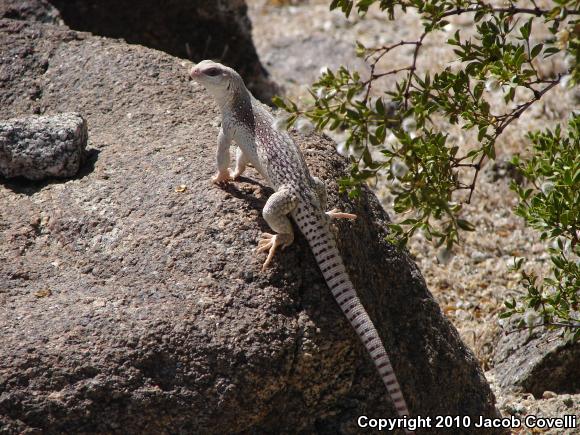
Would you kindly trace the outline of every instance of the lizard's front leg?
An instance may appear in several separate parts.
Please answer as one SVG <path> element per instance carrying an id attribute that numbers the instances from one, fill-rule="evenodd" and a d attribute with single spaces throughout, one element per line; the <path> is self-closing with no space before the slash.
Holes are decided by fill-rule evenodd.
<path id="1" fill-rule="evenodd" d="M 236 153 L 236 167 L 234 172 L 232 175 L 233 178 L 236 179 L 240 176 L 241 176 L 249 162 L 249 160 L 240 147 L 238 147 Z"/>
<path id="2" fill-rule="evenodd" d="M 282 187 L 268 199 L 263 210 L 263 216 L 270 228 L 277 234 L 263 233 L 258 243 L 257 252 L 263 252 L 267 251 L 268 255 L 262 267 L 263 271 L 269 265 L 278 247 L 283 249 L 291 244 L 294 239 L 293 229 L 288 214 L 294 210 L 298 204 L 298 198 L 288 187 Z"/>
<path id="3" fill-rule="evenodd" d="M 219 184 L 226 183 L 232 180 L 232 178 L 229 167 L 230 161 L 230 151 L 229 149 L 232 139 L 231 135 L 226 132 L 222 127 L 218 135 L 218 144 L 216 158 L 218 171 L 212 179 L 213 183 Z"/>
<path id="4" fill-rule="evenodd" d="M 321 203 L 322 210 L 326 209 L 327 203 L 327 194 L 325 185 L 323 181 L 317 177 L 312 177 L 314 181 L 317 194 Z M 354 214 L 347 213 L 341 212 L 336 208 L 326 212 L 327 216 L 332 219 L 339 219 L 343 218 L 348 219 L 355 219 L 358 217 Z"/>

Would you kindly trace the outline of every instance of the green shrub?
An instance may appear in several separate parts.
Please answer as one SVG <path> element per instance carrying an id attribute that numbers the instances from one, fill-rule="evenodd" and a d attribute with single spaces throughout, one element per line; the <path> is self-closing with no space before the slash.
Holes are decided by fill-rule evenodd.
<path id="1" fill-rule="evenodd" d="M 294 102 L 277 98 L 274 103 L 289 112 L 288 125 L 302 117 L 309 118 L 318 128 L 346 132 L 346 141 L 339 145 L 340 151 L 349 153 L 352 164 L 349 178 L 341 179 L 341 187 L 356 197 L 362 182 L 374 177 L 384 177 L 391 181 L 395 212 L 410 216 L 390 225 L 392 237 L 403 244 L 420 229 L 429 241 L 449 252 L 459 240 L 461 231 L 472 231 L 475 227 L 463 215 L 463 204 L 470 202 L 485 159 L 495 159 L 497 140 L 507 127 L 556 86 L 572 87 L 580 81 L 580 1 L 556 0 L 548 9 L 511 0 L 501 6 L 494 6 L 479 0 L 333 0 L 330 9 L 340 8 L 347 16 L 355 9 L 362 15 L 375 3 L 391 20 L 414 9 L 421 19 L 423 31 L 417 40 L 396 42 L 390 45 L 367 47 L 357 42 L 357 53 L 370 66 L 370 77 L 363 79 L 359 73 L 342 67 L 336 71 L 327 70 L 311 87 L 312 105 L 299 108 Z M 530 141 L 537 155 L 530 159 L 516 162 L 530 183 L 553 183 L 549 194 L 538 188 L 513 187 L 522 200 L 516 211 L 528 224 L 542 232 L 542 239 L 562 242 L 562 247 L 552 247 L 553 276 L 540 284 L 537 277 L 523 274 L 522 283 L 528 294 L 518 306 L 512 300 L 503 316 L 508 316 L 527 308 L 537 310 L 546 324 L 561 324 L 575 328 L 578 293 L 578 265 L 572 257 L 577 251 L 578 223 L 578 114 L 571 121 L 569 137 L 563 138 L 560 131 L 530 134 Z M 443 29 L 449 24 L 447 17 L 469 13 L 476 27 L 475 37 L 463 37 L 459 30 L 447 40 L 447 46 L 457 55 L 456 68 L 449 66 L 437 72 L 421 72 L 416 68 L 424 43 L 430 35 Z M 475 147 L 463 155 L 440 121 L 474 132 L 477 139 Z M 384 71 L 379 62 L 403 47 L 412 48 L 408 66 Z M 560 57 L 568 71 L 547 78 L 538 72 L 537 64 L 552 56 Z M 388 77 L 397 79 L 391 90 L 378 96 L 372 91 L 374 84 Z M 533 27 L 541 22 L 548 26 L 551 36 L 541 41 L 534 37 Z M 492 103 L 500 93 L 506 106 L 501 111 Z M 556 148 L 569 144 L 569 153 Z M 566 249 L 564 239 L 570 242 L 570 255 Z"/>
<path id="2" fill-rule="evenodd" d="M 521 186 L 513 182 L 511 187 L 518 194 L 520 202 L 516 209 L 516 213 L 523 218 L 528 225 L 540 232 L 540 239 L 550 243 L 551 274 L 542 280 L 533 273 L 526 273 L 523 269 L 524 258 L 516 260 L 514 268 L 522 273 L 521 283 L 527 292 L 519 304 L 514 300 L 506 302 L 507 310 L 500 316 L 509 317 L 516 313 L 523 313 L 519 326 L 532 327 L 540 325 L 555 327 L 562 327 L 575 339 L 580 338 L 580 315 L 579 311 L 580 297 L 580 115 L 573 115 L 569 123 L 567 134 L 563 135 L 559 126 L 554 131 L 538 132 L 529 134 L 534 153 L 527 159 L 514 158 L 512 162 L 521 172 L 527 182 L 527 186 Z"/>

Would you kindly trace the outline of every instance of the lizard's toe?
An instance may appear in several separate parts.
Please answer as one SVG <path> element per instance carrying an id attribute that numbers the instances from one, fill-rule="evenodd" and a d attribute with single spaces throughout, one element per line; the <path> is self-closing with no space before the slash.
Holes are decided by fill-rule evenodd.
<path id="1" fill-rule="evenodd" d="M 260 238 L 258 242 L 258 247 L 256 248 L 256 252 L 262 252 L 269 249 L 272 244 L 275 237 L 275 235 L 267 233 L 263 233 Z"/>
<path id="2" fill-rule="evenodd" d="M 283 249 L 291 244 L 293 239 L 292 235 L 284 234 L 277 234 L 263 233 L 258 243 L 258 246 L 255 251 L 259 253 L 268 251 L 267 257 L 261 269 L 264 270 L 268 267 L 272 260 L 278 248 Z"/>
<path id="3" fill-rule="evenodd" d="M 213 177 L 212 178 L 212 182 L 219 185 L 227 184 L 229 182 L 233 180 L 232 175 L 230 170 L 228 169 L 229 170 L 223 172 L 219 172 Z"/>
<path id="4" fill-rule="evenodd" d="M 352 220 L 357 219 L 357 215 L 349 213 L 346 213 L 342 212 L 335 208 L 325 213 L 331 219 L 348 219 Z"/>

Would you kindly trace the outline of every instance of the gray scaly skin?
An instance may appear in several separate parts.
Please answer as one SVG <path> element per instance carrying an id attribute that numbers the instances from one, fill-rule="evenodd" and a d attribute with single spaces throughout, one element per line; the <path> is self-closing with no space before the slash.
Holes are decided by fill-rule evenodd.
<path id="1" fill-rule="evenodd" d="M 255 99 L 247 89 L 237 72 L 221 64 L 206 60 L 193 67 L 190 74 L 193 79 L 204 86 L 212 95 L 218 104 L 222 115 L 222 125 L 218 137 L 217 164 L 218 170 L 213 180 L 216 184 L 225 183 L 240 176 L 248 163 L 252 164 L 276 192 L 268 199 L 263 211 L 263 217 L 275 234 L 264 233 L 258 244 L 258 252 L 269 252 L 263 268 L 268 266 L 277 248 L 285 248 L 293 242 L 294 236 L 289 216 L 293 219 L 308 241 L 326 281 L 335 299 L 355 330 L 373 360 L 400 417 L 408 416 L 409 412 L 390 361 L 376 329 L 360 301 L 350 280 L 330 229 L 329 222 L 332 218 L 356 218 L 356 216 L 334 210 L 325 213 L 326 203 L 326 190 L 323 182 L 310 174 L 301 152 L 287 132 L 274 127 L 275 119 L 266 107 Z M 235 172 L 231 173 L 229 167 L 230 159 L 229 148 L 233 139 L 238 146 Z"/>

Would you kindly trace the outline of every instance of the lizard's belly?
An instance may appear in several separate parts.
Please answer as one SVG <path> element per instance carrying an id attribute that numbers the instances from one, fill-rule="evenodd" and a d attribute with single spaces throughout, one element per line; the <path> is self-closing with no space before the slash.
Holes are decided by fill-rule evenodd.
<path id="1" fill-rule="evenodd" d="M 282 134 L 263 137 L 257 137 L 250 132 L 240 128 L 236 133 L 234 137 L 246 158 L 264 178 L 269 185 L 276 190 L 284 185 L 289 186 L 303 184 L 306 180 L 310 178 L 307 168 L 301 157 L 300 152 L 290 138 L 285 138 Z"/>
<path id="2" fill-rule="evenodd" d="M 235 141 L 242 151 L 247 160 L 258 172 L 266 181 L 268 185 L 274 187 L 269 173 L 266 171 L 267 165 L 266 167 L 264 156 L 260 156 L 255 142 L 252 136 L 239 131 L 234 136 Z"/>

